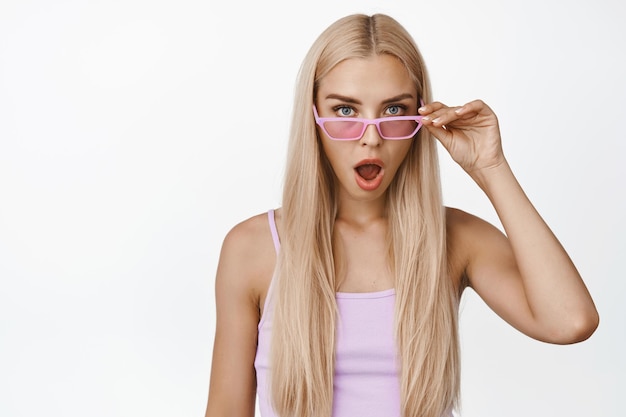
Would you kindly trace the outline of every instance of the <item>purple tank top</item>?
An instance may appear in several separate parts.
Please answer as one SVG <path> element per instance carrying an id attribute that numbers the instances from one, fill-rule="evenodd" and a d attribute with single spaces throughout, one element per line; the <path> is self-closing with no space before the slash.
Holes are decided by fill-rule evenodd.
<path id="1" fill-rule="evenodd" d="M 338 312 L 333 404 L 333 417 L 400 417 L 400 400 L 394 332 L 395 289 L 389 289 L 384 291 L 364 293 L 336 293 Z M 262 417 L 277 417 L 271 406 L 268 375 L 273 306 L 272 298 L 273 278 L 268 290 L 261 320 L 258 326 L 258 343 L 255 361 L 257 380 L 258 403 Z M 269 211 L 268 216 L 276 250 L 281 249 L 274 219 L 274 211 Z"/>

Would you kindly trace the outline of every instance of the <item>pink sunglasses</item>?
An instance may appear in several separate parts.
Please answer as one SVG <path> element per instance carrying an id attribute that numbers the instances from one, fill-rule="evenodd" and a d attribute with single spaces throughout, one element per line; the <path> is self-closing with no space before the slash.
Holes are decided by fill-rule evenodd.
<path id="1" fill-rule="evenodd" d="M 326 135 L 333 140 L 360 140 L 369 125 L 375 125 L 381 137 L 388 140 L 397 140 L 408 139 L 414 137 L 422 126 L 422 116 L 418 115 L 410 116 L 393 116 L 373 119 L 349 117 L 319 117 L 315 104 L 313 108 L 316 124 L 320 126 Z M 425 104 L 420 100 L 421 106 Z"/>

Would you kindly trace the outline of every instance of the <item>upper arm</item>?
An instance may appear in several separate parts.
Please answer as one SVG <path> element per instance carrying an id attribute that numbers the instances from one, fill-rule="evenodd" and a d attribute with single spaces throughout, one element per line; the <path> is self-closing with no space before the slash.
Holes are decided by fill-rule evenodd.
<path id="1" fill-rule="evenodd" d="M 263 244 L 263 228 L 258 226 L 259 222 L 247 222 L 234 227 L 226 237 L 223 244 L 217 271 L 215 285 L 216 313 L 216 327 L 213 352 L 209 395 L 206 416 L 253 416 L 256 391 L 256 379 L 254 365 L 257 342 L 257 329 L 259 318 L 260 287 L 265 280 L 267 272 L 267 261 L 260 262 L 265 256 L 266 245 Z"/>
<path id="2" fill-rule="evenodd" d="M 506 236 L 493 225 L 475 216 L 456 209 L 447 209 L 449 251 L 459 266 L 456 274 L 461 274 L 466 285 L 474 290 L 494 312 L 518 330 L 532 337 L 541 338 L 536 331 L 535 321 L 527 300 L 526 294 L 518 267 L 510 244 Z"/>

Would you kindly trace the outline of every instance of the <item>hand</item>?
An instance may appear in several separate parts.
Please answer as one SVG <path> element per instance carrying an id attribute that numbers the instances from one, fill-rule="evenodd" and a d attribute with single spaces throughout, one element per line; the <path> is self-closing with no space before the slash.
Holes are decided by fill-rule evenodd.
<path id="1" fill-rule="evenodd" d="M 441 142 L 453 159 L 467 172 L 472 175 L 488 169 L 497 167 L 505 161 L 502 149 L 500 133 L 497 118 L 493 110 L 480 100 L 476 100 L 459 107 L 449 107 L 439 102 L 430 103 L 420 108 L 419 113 L 425 116 L 422 120 L 423 126 Z"/>

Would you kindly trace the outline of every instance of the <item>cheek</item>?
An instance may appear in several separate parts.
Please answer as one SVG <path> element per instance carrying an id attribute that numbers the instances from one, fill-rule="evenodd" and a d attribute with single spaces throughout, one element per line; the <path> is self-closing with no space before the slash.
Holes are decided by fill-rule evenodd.
<path id="1" fill-rule="evenodd" d="M 394 161 L 398 167 L 401 164 L 408 155 L 411 147 L 411 142 L 399 142 L 393 145 L 397 145 L 397 149 L 394 150 Z"/>
<path id="2" fill-rule="evenodd" d="M 391 174 L 390 179 L 394 178 L 405 160 L 405 159 L 409 157 L 411 147 L 410 144 L 407 145 L 403 144 L 396 149 L 394 149 L 393 155 L 390 156 L 389 162 L 390 162 L 386 168 L 388 174 Z"/>
<path id="3" fill-rule="evenodd" d="M 322 148 L 327 160 L 329 161 L 335 172 L 339 167 L 337 166 L 344 158 L 342 155 L 342 151 L 338 144 L 338 143 L 328 140 L 321 140 Z"/>

